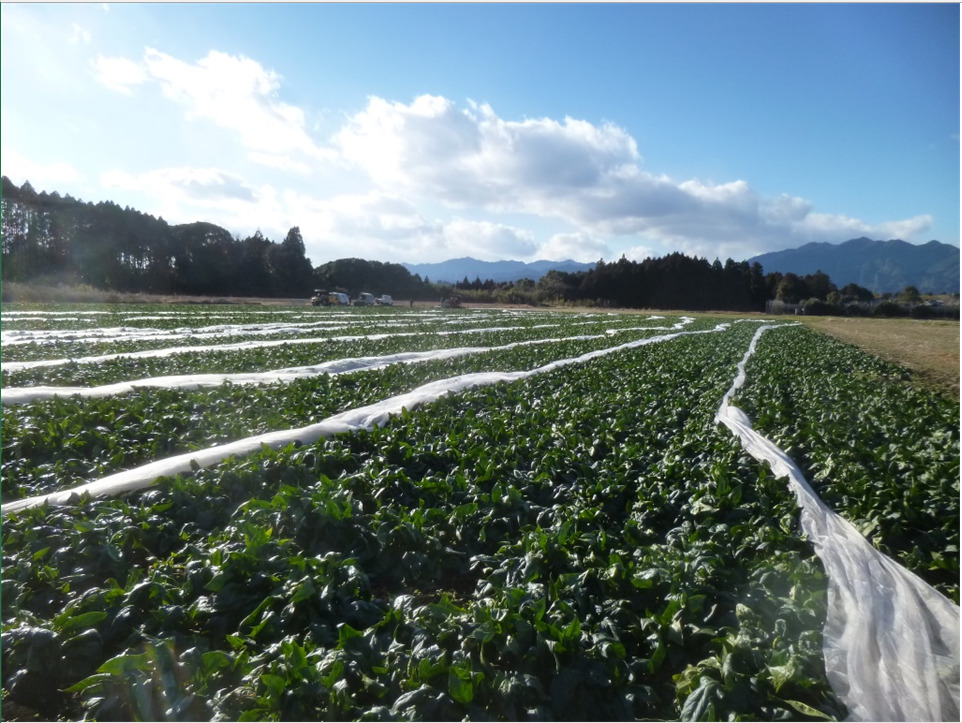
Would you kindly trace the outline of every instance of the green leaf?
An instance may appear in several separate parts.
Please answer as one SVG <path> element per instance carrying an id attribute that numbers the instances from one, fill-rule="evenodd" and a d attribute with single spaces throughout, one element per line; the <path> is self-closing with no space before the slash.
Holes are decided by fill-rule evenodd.
<path id="1" fill-rule="evenodd" d="M 135 671 L 149 671 L 151 667 L 151 656 L 147 653 L 137 654 L 120 655 L 106 661 L 98 668 L 98 672 L 116 676 L 125 677 Z"/>
<path id="2" fill-rule="evenodd" d="M 46 547 L 41 549 L 35 553 L 32 558 L 34 562 L 38 561 L 47 555 L 51 549 L 49 545 Z"/>
<path id="3" fill-rule="evenodd" d="M 208 674 L 216 670 L 229 669 L 233 662 L 231 656 L 221 650 L 207 651 L 201 655 L 201 667 L 204 672 Z"/>
<path id="4" fill-rule="evenodd" d="M 60 633 L 67 634 L 82 629 L 91 628 L 106 619 L 107 613 L 103 611 L 91 611 L 69 617 L 60 622 Z"/>
<path id="5" fill-rule="evenodd" d="M 352 640 L 356 638 L 363 637 L 363 632 L 356 629 L 346 623 L 344 623 L 338 626 L 338 643 L 337 647 L 340 649 L 344 649 L 351 639 Z"/>
<path id="6" fill-rule="evenodd" d="M 309 578 L 305 578 L 297 587 L 291 598 L 291 603 L 295 604 L 304 600 L 311 599 L 317 595 L 317 591 L 314 586 L 313 581 Z"/>
<path id="7" fill-rule="evenodd" d="M 474 687 L 472 683 L 470 670 L 466 670 L 459 667 L 453 667 L 449 670 L 448 679 L 448 691 L 454 700 L 463 704 L 470 704 L 474 697 Z"/>
<path id="8" fill-rule="evenodd" d="M 279 695 L 283 693 L 287 685 L 287 680 L 284 678 L 278 675 L 270 673 L 263 673 L 260 678 L 263 683 L 275 693 Z"/>
<path id="9" fill-rule="evenodd" d="M 67 692 L 74 693 L 78 693 L 83 691 L 90 687 L 102 684 L 112 679 L 113 675 L 103 672 L 105 673 L 96 673 L 76 683 L 65 689 Z"/>
<path id="10" fill-rule="evenodd" d="M 768 667 L 768 671 L 771 676 L 775 692 L 778 692 L 783 685 L 794 677 L 796 673 L 795 663 L 791 660 L 784 665 L 772 666 Z"/>
<path id="11" fill-rule="evenodd" d="M 807 704 L 800 701 L 786 699 L 785 702 L 797 711 L 805 715 L 822 720 L 832 721 L 837 719 L 820 711 Z"/>
<path id="12" fill-rule="evenodd" d="M 698 686 L 686 699 L 680 714 L 680 719 L 686 721 L 709 721 L 718 719 L 716 704 L 722 698 L 722 688 L 715 680 L 707 676 L 702 676 Z"/>

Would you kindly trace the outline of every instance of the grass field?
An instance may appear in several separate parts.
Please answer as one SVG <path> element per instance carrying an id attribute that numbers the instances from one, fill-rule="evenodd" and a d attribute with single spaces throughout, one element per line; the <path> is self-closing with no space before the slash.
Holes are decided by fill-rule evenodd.
<path id="1" fill-rule="evenodd" d="M 855 345 L 868 352 L 904 367 L 916 374 L 922 383 L 958 400 L 960 395 L 960 322 L 905 319 L 846 318 L 830 317 L 803 317 L 803 322 L 814 329 Z"/>

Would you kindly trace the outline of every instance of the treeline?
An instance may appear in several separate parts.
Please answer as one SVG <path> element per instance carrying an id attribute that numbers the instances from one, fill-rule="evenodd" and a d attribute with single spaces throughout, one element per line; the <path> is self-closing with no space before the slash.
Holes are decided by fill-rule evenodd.
<path id="1" fill-rule="evenodd" d="M 803 276 L 776 272 L 765 275 L 760 264 L 728 260 L 724 263 L 674 253 L 658 258 L 649 258 L 639 262 L 622 259 L 612 263 L 598 262 L 594 269 L 581 272 L 550 271 L 537 281 L 527 279 L 504 283 L 466 279 L 447 286 L 464 301 L 538 304 L 559 303 L 612 307 L 701 310 L 764 311 L 769 300 L 777 299 L 786 304 L 800 304 L 804 302 L 842 303 L 874 298 L 871 291 L 853 284 L 839 290 L 826 274 L 819 272 Z"/>
<path id="2" fill-rule="evenodd" d="M 263 236 L 260 231 L 244 239 L 234 237 L 222 227 L 203 222 L 170 226 L 165 220 L 111 202 L 87 203 L 56 193 L 36 192 L 28 182 L 19 188 L 6 177 L 0 178 L 0 221 L 2 225 L 2 281 L 49 281 L 86 284 L 104 290 L 166 294 L 261 296 L 304 296 L 312 287 L 315 275 L 298 228 L 293 227 L 279 244 Z"/>
<path id="3" fill-rule="evenodd" d="M 313 268 L 307 256 L 299 227 L 292 227 L 281 243 L 270 240 L 258 232 L 241 240 L 221 227 L 203 222 L 170 226 L 166 221 L 110 202 L 88 203 L 55 193 L 36 192 L 27 181 L 20 188 L 2 176 L 0 194 L 2 205 L 2 281 L 79 283 L 110 291 L 225 296 L 307 298 L 315 288 L 344 292 L 355 298 L 361 291 L 391 295 L 398 299 L 438 300 L 455 294 L 465 301 L 542 305 L 567 304 L 688 310 L 764 311 L 770 299 L 788 304 L 819 303 L 834 305 L 873 298 L 869 290 L 852 285 L 839 290 L 823 272 L 804 276 L 776 273 L 765 274 L 758 263 L 696 259 L 677 253 L 638 262 L 624 259 L 609 263 L 599 261 L 594 269 L 581 272 L 551 271 L 538 280 L 526 279 L 503 283 L 466 279 L 455 284 L 435 283 L 411 273 L 399 264 L 351 258 L 329 262 Z"/>

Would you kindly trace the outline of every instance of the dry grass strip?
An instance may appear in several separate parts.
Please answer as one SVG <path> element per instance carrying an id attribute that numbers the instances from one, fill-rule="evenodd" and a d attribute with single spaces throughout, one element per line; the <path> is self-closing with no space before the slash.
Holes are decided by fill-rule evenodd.
<path id="1" fill-rule="evenodd" d="M 901 365 L 914 373 L 923 384 L 957 400 L 960 398 L 960 325 L 958 321 L 945 321 L 905 319 L 847 318 L 831 317 L 796 317 L 814 329 L 855 345 L 888 361 Z"/>

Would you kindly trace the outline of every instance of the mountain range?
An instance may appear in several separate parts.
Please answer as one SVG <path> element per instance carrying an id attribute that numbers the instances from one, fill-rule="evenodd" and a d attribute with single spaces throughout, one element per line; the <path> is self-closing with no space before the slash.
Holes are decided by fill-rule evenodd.
<path id="1" fill-rule="evenodd" d="M 839 244 L 809 243 L 797 248 L 763 254 L 749 259 L 750 263 L 758 262 L 766 274 L 776 272 L 804 275 L 822 271 L 840 288 L 853 282 L 876 293 L 897 292 L 908 286 L 914 286 L 922 293 L 958 293 L 960 289 L 960 247 L 932 240 L 919 246 L 900 240 L 880 241 L 862 237 Z"/>
<path id="2" fill-rule="evenodd" d="M 482 261 L 469 257 L 465 257 L 434 263 L 401 263 L 409 272 L 434 282 L 456 283 L 466 278 L 471 282 L 478 278 L 482 281 L 490 280 L 500 283 L 526 278 L 536 281 L 550 270 L 569 272 L 587 271 L 595 267 L 595 263 L 583 263 L 570 260 L 556 261 L 540 260 L 532 262 L 524 262 L 511 260 L 499 261 Z"/>
<path id="3" fill-rule="evenodd" d="M 822 270 L 840 288 L 853 283 L 877 293 L 898 292 L 908 286 L 914 286 L 922 293 L 958 293 L 960 288 L 960 249 L 956 246 L 935 241 L 917 245 L 898 240 L 881 241 L 862 237 L 839 244 L 809 243 L 797 248 L 763 254 L 748 259 L 750 263 L 758 262 L 766 274 L 774 272 L 793 273 L 803 276 Z M 594 269 L 595 263 L 582 263 L 571 260 L 559 261 L 541 260 L 527 263 L 519 261 L 481 261 L 468 256 L 437 263 L 402 263 L 409 272 L 434 282 L 457 283 L 465 278 L 505 282 L 528 278 L 536 281 L 550 270 L 577 272 Z"/>

